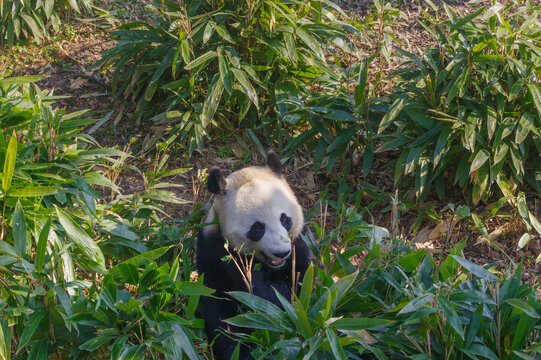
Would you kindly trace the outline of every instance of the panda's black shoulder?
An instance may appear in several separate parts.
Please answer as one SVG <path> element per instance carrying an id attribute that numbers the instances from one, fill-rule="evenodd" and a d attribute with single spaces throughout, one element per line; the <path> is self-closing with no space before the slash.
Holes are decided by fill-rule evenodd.
<path id="1" fill-rule="evenodd" d="M 229 291 L 248 291 L 239 273 L 238 269 L 235 265 L 234 261 L 225 259 L 231 256 L 224 247 L 224 237 L 218 232 L 201 230 L 200 228 L 197 245 L 196 258 L 197 269 L 200 276 L 204 274 L 204 285 L 217 291 L 214 295 L 222 297 Z"/>
<path id="2" fill-rule="evenodd" d="M 208 231 L 208 229 L 200 228 L 199 230 L 197 242 L 196 259 L 197 268 L 200 273 L 212 271 L 226 254 L 224 247 L 224 240 L 219 231 Z"/>

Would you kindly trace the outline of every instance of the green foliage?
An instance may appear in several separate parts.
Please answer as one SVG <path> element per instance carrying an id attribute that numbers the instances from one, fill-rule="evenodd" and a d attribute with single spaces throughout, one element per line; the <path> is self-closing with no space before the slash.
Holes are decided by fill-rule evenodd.
<path id="1" fill-rule="evenodd" d="M 362 171 L 365 176 L 371 171 L 375 146 L 379 140 L 375 131 L 367 124 L 393 119 L 393 108 L 389 108 L 389 99 L 378 97 L 382 87 L 389 82 L 385 69 L 390 64 L 393 50 L 393 44 L 401 44 L 395 34 L 394 27 L 404 25 L 403 20 L 407 18 L 406 14 L 388 2 L 377 0 L 370 6 L 370 10 L 363 19 L 351 23 L 360 31 L 354 35 L 363 42 L 378 44 L 375 52 L 342 69 L 342 77 L 339 82 L 328 81 L 309 93 L 290 94 L 278 105 L 288 110 L 282 117 L 283 121 L 301 125 L 308 124 L 309 128 L 293 128 L 291 139 L 286 133 L 287 144 L 285 150 L 289 157 L 303 147 L 303 152 L 313 152 L 315 172 L 324 169 L 328 175 L 342 159 L 347 159 L 345 173 L 351 171 L 352 164 L 349 160 L 362 156 Z M 351 88 L 346 85 L 355 84 L 353 95 Z M 371 78 L 369 82 L 369 67 Z"/>
<path id="2" fill-rule="evenodd" d="M 0 295 L 1 328 L 0 353 L 3 359 L 42 359 L 53 353 L 62 357 L 79 358 L 101 357 L 102 353 L 111 353 L 113 358 L 133 356 L 156 356 L 161 352 L 180 359 L 183 353 L 190 359 L 197 358 L 191 339 L 198 338 L 186 327 L 201 328 L 203 323 L 194 316 L 199 297 L 212 292 L 199 283 L 190 283 L 190 259 L 193 249 L 190 235 L 176 226 L 169 225 L 157 216 L 164 211 L 163 202 L 181 202 L 159 179 L 185 170 L 166 170 L 165 160 L 155 168 L 156 172 L 145 174 L 145 189 L 139 194 L 121 195 L 118 187 L 106 176 L 121 170 L 128 155 L 116 149 L 99 148 L 92 137 L 81 132 L 81 128 L 98 120 L 81 118 L 84 111 L 68 114 L 52 107 L 56 98 L 31 83 L 41 77 L 31 76 L 0 80 L 0 149 L 2 220 L 0 227 Z M 93 186 L 112 191 L 109 201 L 100 193 Z M 166 253 L 174 260 L 171 265 L 167 262 Z M 179 239 L 188 239 L 179 247 Z M 199 219 L 196 212 L 190 219 Z"/>
<path id="3" fill-rule="evenodd" d="M 46 39 L 50 38 L 51 34 L 60 30 L 62 12 L 73 10 L 80 14 L 80 4 L 86 8 L 90 8 L 91 0 L 4 0 L 0 2 L 0 46 L 3 46 L 6 41 L 8 46 L 12 46 L 17 39 L 25 38 L 28 39 L 32 37 L 39 43 Z"/>
<path id="4" fill-rule="evenodd" d="M 296 99 L 308 94 L 308 86 L 324 86 L 328 83 L 339 83 L 343 76 L 339 61 L 341 55 L 356 51 L 346 36 L 346 30 L 357 31 L 353 27 L 339 21 L 327 8 L 340 11 L 332 3 L 320 1 L 305 2 L 270 0 L 228 1 L 223 3 L 208 1 L 196 1 L 179 4 L 167 0 L 163 6 L 156 4 L 158 15 L 153 23 L 135 22 L 120 26 L 112 37 L 118 41 L 117 47 L 105 52 L 103 59 L 96 64 L 104 68 L 114 65 L 113 87 L 118 95 L 138 101 L 137 109 L 141 115 L 146 103 L 158 99 L 158 92 L 165 90 L 170 94 L 165 102 L 168 111 L 152 119 L 164 127 L 172 127 L 171 134 L 179 140 L 190 143 L 190 152 L 208 136 L 209 124 L 232 130 L 241 125 L 252 129 L 264 123 L 267 132 L 277 127 L 276 118 L 295 124 L 299 117 L 284 117 Z"/>
<path id="5" fill-rule="evenodd" d="M 177 227 L 161 219 L 158 214 L 165 214 L 162 201 L 179 202 L 161 179 L 187 169 L 167 169 L 167 144 L 159 144 L 154 169 L 143 174 L 144 188 L 141 194 L 123 195 L 110 178 L 123 169 L 127 154 L 117 150 L 96 147 L 95 140 L 81 131 L 81 127 L 97 120 L 81 118 L 82 113 L 67 114 L 52 107 L 55 98 L 30 83 L 40 77 L 3 79 L 0 83 L 0 125 L 4 136 L 0 137 L 2 221 L 0 236 L 0 332 L 0 355 L 7 359 L 40 359 L 52 354 L 66 358 L 148 358 L 197 359 L 208 350 L 198 309 L 199 297 L 212 295 L 213 290 L 192 279 L 193 237 L 189 231 L 201 222 L 200 206 Z M 384 229 L 368 225 L 350 208 L 340 212 L 339 226 L 329 230 L 314 224 L 318 240 L 304 239 L 316 258 L 299 287 L 299 295 L 291 299 L 279 298 L 284 310 L 248 293 L 231 293 L 248 311 L 228 320 L 231 324 L 256 329 L 241 340 L 255 345 L 253 355 L 257 358 L 280 358 L 343 359 L 370 356 L 382 359 L 433 358 L 535 358 L 539 348 L 541 306 L 535 289 L 521 283 L 521 268 L 499 280 L 490 266 L 483 267 L 461 258 L 464 243 L 457 244 L 439 264 L 424 250 L 414 251 L 399 240 L 388 240 Z M 458 207 L 452 211 L 459 217 L 467 216 L 466 208 Z M 530 218 L 531 225 L 537 229 L 538 223 Z M 525 203 L 518 198 L 519 209 Z"/>
<path id="6" fill-rule="evenodd" d="M 372 356 L 378 359 L 463 359 L 476 358 L 501 359 L 536 358 L 541 321 L 541 305 L 536 290 L 521 282 L 521 267 L 499 281 L 490 267 L 482 267 L 460 257 L 464 243 L 457 244 L 438 267 L 431 255 L 424 250 L 415 251 L 395 240 L 384 245 L 375 238 L 371 228 L 350 211 L 342 227 L 329 234 L 318 228 L 322 249 L 315 254 L 322 263 L 309 269 L 302 283 L 299 297 L 293 300 L 280 298 L 284 311 L 248 293 L 231 293 L 251 311 L 227 320 L 232 324 L 258 329 L 242 341 L 259 345 L 252 353 L 256 358 L 265 359 L 281 358 L 344 359 Z M 330 243 L 336 241 L 339 233 L 339 248 L 330 256 Z"/>
<path id="7" fill-rule="evenodd" d="M 393 6 L 392 2 L 381 0 L 374 0 L 372 5 L 373 5 L 371 10 L 359 25 L 362 25 L 369 36 L 377 45 L 377 55 L 384 59 L 390 65 L 392 61 L 393 44 L 396 43 L 401 44 L 394 31 L 392 26 L 402 25 L 406 25 L 405 21 L 409 17 L 404 12 L 400 10 L 400 5 L 396 6 Z"/>
<path id="8" fill-rule="evenodd" d="M 282 117 L 283 121 L 299 125 L 306 124 L 309 128 L 302 128 L 298 127 L 289 134 L 283 134 L 286 139 L 285 153 L 287 157 L 292 156 L 302 148 L 306 148 L 306 152 L 314 152 L 314 162 L 315 172 L 324 167 L 329 174 L 337 161 L 367 142 L 366 137 L 359 135 L 363 128 L 363 122 L 360 116 L 355 112 L 354 99 L 343 91 L 337 92 L 330 88 L 322 88 L 319 93 L 299 94 L 288 94 L 286 100 L 278 103 L 286 109 Z"/>
<path id="9" fill-rule="evenodd" d="M 171 221 L 163 203 L 181 204 L 163 178 L 188 171 L 167 168 L 169 148 L 174 141 L 199 146 L 213 127 L 232 131 L 245 126 L 247 135 L 262 150 L 257 134 L 263 133 L 292 156 L 301 147 L 314 152 L 314 167 L 330 173 L 339 158 L 349 159 L 364 148 L 363 173 L 370 172 L 374 152 L 400 149 L 395 180 L 406 187 L 413 180 L 418 198 L 423 201 L 433 184 L 440 193 L 454 180 L 476 202 L 489 196 L 495 181 L 503 194 L 490 216 L 508 200 L 515 203 L 528 231 L 519 239 L 519 248 L 527 245 L 534 230 L 541 234 L 541 223 L 528 208 L 524 194 L 513 195 L 514 184 L 528 184 L 539 191 L 540 120 L 541 116 L 539 27 L 530 1 L 516 7 L 493 6 L 463 17 L 446 7 L 448 21 L 437 20 L 428 29 L 441 46 L 420 57 L 399 50 L 410 62 L 400 75 L 396 91 L 390 98 L 377 98 L 375 88 L 382 79 L 381 71 L 370 84 L 368 68 L 392 57 L 393 25 L 405 15 L 381 0 L 376 2 L 363 30 L 379 41 L 378 51 L 355 67 L 341 62 L 355 51 L 344 34 L 354 28 L 335 19 L 331 3 L 266 0 L 154 4 L 157 16 L 151 24 L 136 22 L 123 25 L 113 34 L 119 45 L 107 52 L 99 66 L 113 66 L 116 95 L 137 100 L 140 117 L 148 105 L 166 96 L 163 113 L 153 118 L 157 125 L 172 131 L 163 143 L 150 138 L 148 147 L 157 144 L 153 169 L 143 172 L 126 163 L 130 153 L 102 147 L 81 129 L 100 120 L 83 118 L 85 111 L 68 114 L 53 107 L 56 97 L 32 84 L 39 76 L 0 80 L 0 314 L 0 359 L 43 359 L 49 357 L 83 359 L 195 359 L 211 357 L 198 310 L 199 299 L 214 292 L 192 278 L 194 231 L 200 226 L 202 205 L 194 204 L 194 212 L 184 220 Z M 338 212 L 337 227 L 327 230 L 324 221 L 314 225 L 319 241 L 304 238 L 315 258 L 293 299 L 279 298 L 283 309 L 246 292 L 231 293 L 247 310 L 228 322 L 256 330 L 241 339 L 252 345 L 254 358 L 357 359 L 532 359 L 540 357 L 541 306 L 536 289 L 521 283 L 521 265 L 502 276 L 492 265 L 480 266 L 461 257 L 465 243 L 459 243 L 438 261 L 424 250 L 413 250 L 399 239 L 387 239 L 387 230 L 366 224 L 357 212 L 363 193 L 348 185 L 346 177 L 337 173 L 336 200 L 328 203 Z M 1 40 L 10 39 L 9 26 L 29 26 L 21 36 L 38 36 L 22 14 L 16 24 L 15 9 L 46 18 L 53 26 L 58 16 L 51 0 L 12 7 L 5 5 L 23 2 L 0 0 L 2 19 Z M 123 195 L 115 180 L 125 168 L 137 172 L 143 180 L 141 193 Z M 469 216 L 467 207 L 452 207 L 448 221 Z M 478 230 L 488 239 L 488 231 L 480 217 L 470 214 Z M 349 80 L 358 78 L 354 94 L 348 94 Z M 229 156 L 229 148 L 223 146 L 220 155 Z M 76 10 L 74 1 L 61 3 Z"/>
<path id="10" fill-rule="evenodd" d="M 410 65 L 396 73 L 400 78 L 391 108 L 379 124 L 378 132 L 388 140 L 378 151 L 400 148 L 400 156 L 395 166 L 395 182 L 408 188 L 413 181 L 417 198 L 422 201 L 434 186 L 440 196 L 444 195 L 447 185 L 459 185 L 474 204 L 491 196 L 495 182 L 504 195 L 512 194 L 514 184 L 527 185 L 541 193 L 540 171 L 538 154 L 541 150 L 541 92 L 539 84 L 541 73 L 541 30 L 537 21 L 539 6 L 533 7 L 529 0 L 517 8 L 511 3 L 507 6 L 497 3 L 488 9 L 482 8 L 466 16 L 444 5 L 449 20 L 436 22 L 426 29 L 438 43 L 438 47 L 428 49 L 421 57 L 399 50 Z"/>

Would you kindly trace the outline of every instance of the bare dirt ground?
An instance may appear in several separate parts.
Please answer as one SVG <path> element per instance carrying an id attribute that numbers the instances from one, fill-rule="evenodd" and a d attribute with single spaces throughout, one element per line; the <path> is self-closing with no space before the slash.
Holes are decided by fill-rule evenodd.
<path id="1" fill-rule="evenodd" d="M 110 73 L 103 74 L 92 68 L 92 64 L 101 58 L 101 52 L 114 46 L 115 42 L 110 39 L 110 33 L 86 24 L 76 23 L 69 34 L 64 34 L 61 38 L 42 45 L 20 46 L 0 55 L 0 77 L 42 74 L 48 76 L 37 83 L 41 88 L 54 89 L 54 94 L 72 96 L 58 101 L 57 106 L 65 108 L 66 113 L 89 108 L 93 117 L 100 117 L 113 110 L 111 117 L 94 135 L 102 145 L 115 146 L 123 149 L 133 136 L 141 142 L 149 131 L 143 125 L 136 127 L 132 120 L 135 115 L 129 111 L 131 105 L 114 99 L 110 87 Z M 459 241 L 466 241 L 465 254 L 468 259 L 482 265 L 501 260 L 499 268 L 503 270 L 511 261 L 503 253 L 479 238 L 479 233 L 472 223 L 464 221 L 457 223 L 450 235 L 446 237 L 446 226 L 426 219 L 417 233 L 412 233 L 417 214 L 415 205 L 412 210 L 401 211 L 397 227 L 398 233 L 409 239 L 414 239 L 414 245 L 435 253 L 447 252 Z M 170 169 L 178 167 L 192 167 L 189 173 L 173 177 L 167 180 L 185 186 L 175 190 L 182 199 L 200 201 L 208 198 L 200 183 L 204 170 L 213 165 L 218 165 L 226 171 L 233 171 L 246 165 L 261 165 L 262 158 L 247 138 L 244 145 L 236 141 L 208 146 L 205 152 L 197 152 L 189 160 L 181 149 L 171 156 Z M 541 252 L 541 240 L 538 235 L 523 250 L 517 250 L 518 239 L 526 231 L 515 211 L 508 207 L 500 211 L 504 216 L 491 219 L 487 225 L 488 232 L 494 235 L 493 240 L 516 264 L 524 262 L 523 280 L 537 285 L 541 280 L 541 263 L 535 264 L 535 259 Z M 285 175 L 306 211 L 315 205 L 321 192 L 340 176 L 338 172 L 329 176 L 314 174 L 311 157 L 299 154 L 287 167 Z M 384 166 L 390 161 L 384 154 L 376 156 L 372 172 L 365 181 L 377 186 L 382 201 L 368 212 L 376 224 L 391 229 L 390 211 L 384 211 L 390 204 L 394 186 L 392 168 Z M 394 29 L 402 45 L 409 51 L 417 53 L 434 44 L 417 21 L 425 9 L 418 0 L 399 8 L 408 16 Z M 121 173 L 118 183 L 125 193 L 143 192 L 144 186 L 142 176 L 131 170 Z M 442 202 L 434 198 L 427 201 L 440 216 L 446 212 L 448 202 L 459 204 L 465 200 L 458 191 L 448 201 Z M 152 169 L 155 164 L 155 156 L 146 154 L 134 157 L 130 161 L 144 171 Z M 401 64 L 381 62 L 375 62 L 371 70 L 372 80 L 377 72 L 388 74 L 396 69 Z M 367 12 L 369 0 L 357 0 L 351 7 L 361 19 Z M 378 43 L 355 39 L 358 47 L 369 54 L 377 48 Z M 182 218 L 192 209 L 190 205 L 169 208 L 172 216 Z M 127 21 L 132 13 L 136 20 L 141 13 L 132 9 L 130 4 L 123 4 Z M 446 2 L 463 12 L 471 11 L 463 1 Z M 472 208 L 472 212 L 482 215 L 488 213 L 491 204 Z M 374 197 L 365 193 L 361 204 L 366 207 L 373 201 Z M 382 85 L 378 91 L 383 95 L 392 88 L 391 82 Z M 348 181 L 355 187 L 358 182 L 354 170 Z M 541 205 L 538 196 L 530 209 L 535 212 Z M 334 214 L 329 210 L 331 220 Z"/>

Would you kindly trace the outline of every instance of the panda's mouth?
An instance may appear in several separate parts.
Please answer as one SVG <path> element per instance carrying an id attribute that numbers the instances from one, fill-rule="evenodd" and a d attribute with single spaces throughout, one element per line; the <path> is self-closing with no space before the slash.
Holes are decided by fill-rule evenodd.
<path id="1" fill-rule="evenodd" d="M 287 259 L 288 258 L 279 259 L 275 258 L 271 258 L 268 256 L 263 252 L 261 254 L 263 255 L 264 261 L 269 267 L 274 268 L 278 268 L 282 267 L 285 263 Z"/>

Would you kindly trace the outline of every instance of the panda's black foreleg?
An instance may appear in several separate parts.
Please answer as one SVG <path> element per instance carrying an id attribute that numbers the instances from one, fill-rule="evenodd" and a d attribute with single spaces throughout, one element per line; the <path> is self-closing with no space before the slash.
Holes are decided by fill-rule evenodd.
<path id="1" fill-rule="evenodd" d="M 228 254 L 224 248 L 224 239 L 217 233 L 206 234 L 200 230 L 197 248 L 197 266 L 200 274 L 204 275 L 204 285 L 217 291 L 213 295 L 220 298 L 202 297 L 201 302 L 204 308 L 205 329 L 209 343 L 213 343 L 212 349 L 216 359 L 221 360 L 229 360 L 239 342 L 230 335 L 225 333 L 229 328 L 235 332 L 247 331 L 246 330 L 227 325 L 223 320 L 238 315 L 238 302 L 226 295 L 227 291 L 245 291 L 246 287 L 241 279 L 235 266 L 232 261 L 221 261 Z M 241 344 L 239 360 L 248 360 L 252 359 L 249 346 Z"/>
<path id="2" fill-rule="evenodd" d="M 246 331 L 229 325 L 222 320 L 238 315 L 236 300 L 228 299 L 218 299 L 207 297 L 201 298 L 204 306 L 204 311 L 205 329 L 207 336 L 209 342 L 213 342 L 212 349 L 216 359 L 221 360 L 229 360 L 238 344 L 240 345 L 239 360 L 249 360 L 253 359 L 250 353 L 251 349 L 247 345 L 240 343 L 231 335 L 224 333 L 228 331 Z"/>

